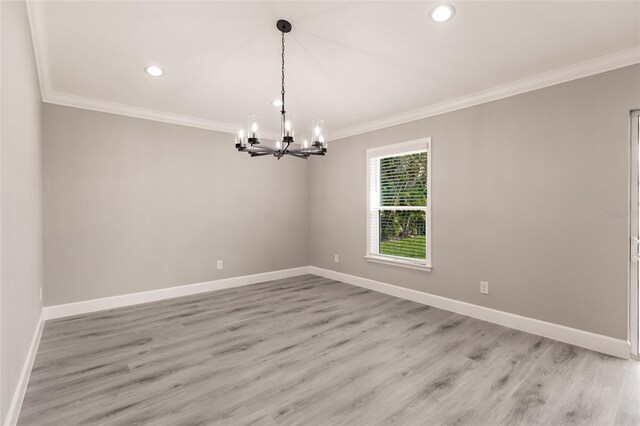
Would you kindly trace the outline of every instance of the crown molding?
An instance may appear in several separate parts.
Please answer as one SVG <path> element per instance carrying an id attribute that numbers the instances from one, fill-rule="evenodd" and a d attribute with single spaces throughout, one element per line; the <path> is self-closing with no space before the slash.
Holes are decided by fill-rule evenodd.
<path id="1" fill-rule="evenodd" d="M 331 132 L 329 140 L 332 141 L 462 109 L 497 100 L 627 66 L 640 63 L 640 45 L 628 49 L 515 81 L 482 91 L 401 113 Z M 43 102 L 168 123 L 234 134 L 236 125 L 232 124 L 118 103 L 54 91 L 50 79 L 50 67 L 48 61 L 47 43 L 42 34 L 40 20 L 37 12 L 30 4 L 36 0 L 25 0 L 26 4 L 36 64 Z M 274 139 L 278 136 L 273 132 L 263 132 L 265 138 Z"/>
<path id="2" fill-rule="evenodd" d="M 50 91 L 48 92 L 43 92 L 43 102 L 53 104 L 107 113 L 136 118 L 149 120 L 203 129 L 232 134 L 236 133 L 236 125 L 232 124 L 172 113 L 106 101 L 100 99 L 85 97 L 64 93 Z M 268 140 L 274 140 L 277 138 L 276 133 L 262 130 L 262 136 Z"/>
<path id="3" fill-rule="evenodd" d="M 43 93 L 43 102 L 53 104 L 90 110 L 162 122 L 228 133 L 235 133 L 235 126 L 231 124 L 183 115 L 117 103 L 107 101 L 99 99 L 85 97 L 52 91 Z"/>
<path id="4" fill-rule="evenodd" d="M 332 132 L 330 140 L 333 141 L 389 127 L 446 113 L 501 99 L 593 75 L 640 63 L 640 45 L 628 49 L 536 75 L 468 95 L 398 114 Z"/>
<path id="5" fill-rule="evenodd" d="M 31 41 L 35 59 L 36 69 L 40 86 L 41 96 L 44 103 L 46 95 L 50 89 L 51 85 L 49 79 L 49 67 L 47 58 L 48 58 L 44 51 L 46 48 L 46 43 L 39 28 L 38 21 L 35 10 L 33 8 L 30 0 L 26 0 L 25 4 L 31 35 Z"/>

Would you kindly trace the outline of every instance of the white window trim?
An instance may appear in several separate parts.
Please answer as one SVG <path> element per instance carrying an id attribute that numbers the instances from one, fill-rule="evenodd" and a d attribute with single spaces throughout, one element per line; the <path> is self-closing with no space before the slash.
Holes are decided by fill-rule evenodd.
<path id="1" fill-rule="evenodd" d="M 432 271 L 432 230 L 431 202 L 432 192 L 431 188 L 432 184 L 431 180 L 432 172 L 432 146 L 431 137 L 375 148 L 368 149 L 366 157 L 366 217 L 366 245 L 365 258 L 368 262 L 377 263 L 424 271 Z M 427 220 L 426 229 L 426 261 L 415 260 L 387 255 L 382 255 L 370 252 L 371 242 L 371 226 L 370 167 L 370 159 L 373 157 L 410 154 L 413 151 L 424 151 L 425 149 L 428 153 L 427 158 L 427 201 L 426 216 Z"/>

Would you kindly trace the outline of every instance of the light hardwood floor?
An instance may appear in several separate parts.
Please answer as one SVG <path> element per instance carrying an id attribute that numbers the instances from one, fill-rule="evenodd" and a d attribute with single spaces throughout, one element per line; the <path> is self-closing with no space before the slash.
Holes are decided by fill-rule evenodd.
<path id="1" fill-rule="evenodd" d="M 47 321 L 19 419 L 19 425 L 130 424 L 220 424 L 313 425 L 346 424 L 640 424 L 640 365 L 576 347 L 312 275 L 304 276 L 62 319 Z"/>

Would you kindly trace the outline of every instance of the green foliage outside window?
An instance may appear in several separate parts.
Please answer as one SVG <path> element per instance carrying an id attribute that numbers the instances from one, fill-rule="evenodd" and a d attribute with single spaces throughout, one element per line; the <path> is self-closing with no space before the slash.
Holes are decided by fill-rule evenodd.
<path id="1" fill-rule="evenodd" d="M 379 220 L 380 254 L 420 259 L 426 259 L 425 235 L 426 225 L 426 214 L 424 210 L 403 210 L 402 207 L 425 207 L 427 203 L 427 152 L 384 158 L 380 160 L 380 205 Z M 395 207 L 391 210 L 385 210 L 385 207 Z"/>

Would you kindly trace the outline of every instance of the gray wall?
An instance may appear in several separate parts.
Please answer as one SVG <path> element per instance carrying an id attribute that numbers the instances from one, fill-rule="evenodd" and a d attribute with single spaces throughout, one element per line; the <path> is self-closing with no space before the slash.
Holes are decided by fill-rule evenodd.
<path id="1" fill-rule="evenodd" d="M 308 168 L 305 161 L 294 158 L 253 158 L 235 151 L 233 135 L 151 121 L 46 104 L 43 123 L 44 135 L 45 305 L 52 305 L 302 266 L 309 265 L 309 215 Z M 224 260 L 224 270 L 216 270 L 217 259 Z"/>
<path id="2" fill-rule="evenodd" d="M 629 111 L 640 106 L 640 66 L 633 66 L 485 104 L 329 143 L 329 156 L 311 164 L 311 261 L 313 265 L 618 338 L 627 339 L 628 216 L 610 217 L 606 210 L 628 210 Z M 365 157 L 368 148 L 417 139 L 432 136 L 433 148 L 433 229 L 433 270 L 429 273 L 365 262 L 366 194 Z M 490 281 L 490 295 L 479 294 L 479 281 Z M 334 254 L 340 254 L 340 264 L 333 263 Z"/>
<path id="3" fill-rule="evenodd" d="M 41 162 L 41 99 L 25 6 L 23 2 L 4 2 L 0 3 L 1 13 L 1 127 L 0 150 L 1 188 L 0 213 L 1 217 L 0 294 L 1 359 L 0 418 L 3 424 L 41 312 L 40 291 L 42 284 L 42 195 Z"/>
<path id="4" fill-rule="evenodd" d="M 304 162 L 291 157 L 278 162 L 269 158 L 251 159 L 234 151 L 231 136 L 220 133 L 46 104 L 44 116 L 45 305 L 52 305 L 311 264 L 618 338 L 627 337 L 627 217 L 607 214 L 608 210 L 627 210 L 628 189 L 629 110 L 640 107 L 640 66 L 633 66 L 490 103 L 330 143 L 329 156 Z M 425 137 L 433 137 L 433 272 L 427 273 L 365 262 L 365 153 L 368 148 Z M 479 294 L 479 280 L 490 281 L 490 296 Z M 214 269 L 217 258 L 226 261 L 223 271 Z M 341 264 L 333 264 L 333 254 L 340 254 Z"/>

